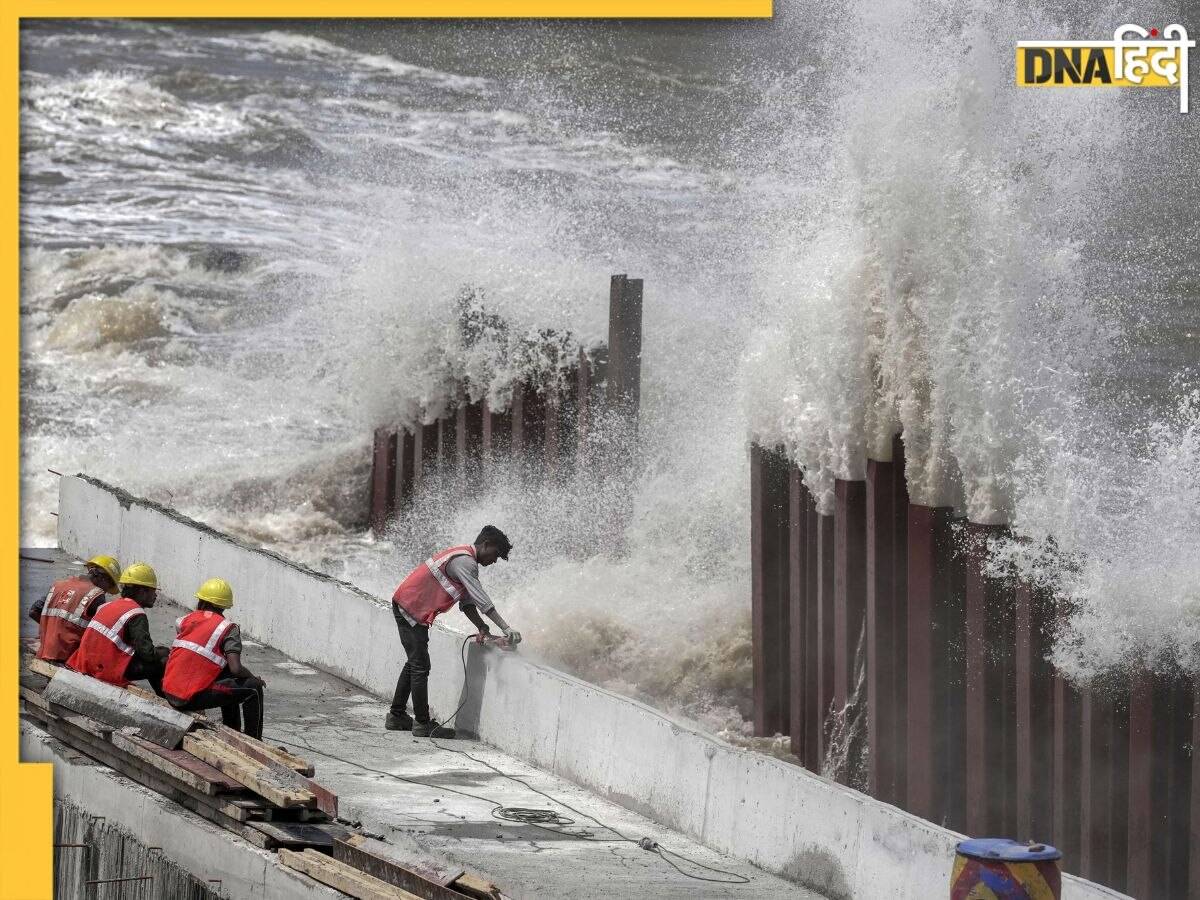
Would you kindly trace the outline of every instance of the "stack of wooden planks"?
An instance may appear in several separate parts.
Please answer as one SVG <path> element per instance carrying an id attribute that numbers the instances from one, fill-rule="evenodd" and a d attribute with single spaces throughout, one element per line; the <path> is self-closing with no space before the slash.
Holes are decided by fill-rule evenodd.
<path id="1" fill-rule="evenodd" d="M 203 715 L 191 715 L 192 722 L 174 732 L 175 738 L 163 741 L 163 729 L 156 729 L 154 741 L 143 738 L 139 728 L 128 725 L 129 710 L 107 712 L 104 705 L 89 697 L 88 716 L 45 697 L 62 698 L 63 690 L 45 690 L 62 669 L 31 657 L 19 679 L 23 713 L 71 750 L 107 766 L 261 848 L 279 851 L 279 862 L 359 900 L 453 900 L 459 898 L 498 900 L 503 896 L 493 883 L 460 870 L 452 871 L 431 862 L 397 859 L 394 846 L 367 837 L 337 821 L 337 796 L 311 778 L 315 769 L 307 760 L 234 731 Z M 166 703 L 151 693 L 133 686 L 124 689 L 142 699 L 133 702 Z M 59 676 L 59 686 L 80 676 L 69 673 Z"/>
<path id="2" fill-rule="evenodd" d="M 75 750 L 172 799 L 180 805 L 264 849 L 315 847 L 330 852 L 334 838 L 351 833 L 349 829 L 332 821 L 337 815 L 337 797 L 311 780 L 313 767 L 305 760 L 217 724 L 202 716 L 194 716 L 193 730 L 183 736 L 180 748 L 165 747 L 141 737 L 137 728 L 103 721 L 103 709 L 89 716 L 49 701 L 42 693 L 59 668 L 34 658 L 21 678 L 20 691 L 24 712 L 39 722 L 53 736 Z"/>

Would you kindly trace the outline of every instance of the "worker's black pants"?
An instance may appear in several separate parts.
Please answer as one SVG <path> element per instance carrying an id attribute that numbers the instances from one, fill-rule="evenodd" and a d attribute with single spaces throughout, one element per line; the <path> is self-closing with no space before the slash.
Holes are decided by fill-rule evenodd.
<path id="1" fill-rule="evenodd" d="M 393 603 L 393 611 L 400 637 L 407 659 L 398 679 L 391 707 L 391 713 L 398 718 L 406 715 L 406 707 L 411 693 L 414 720 L 423 723 L 430 721 L 428 701 L 428 681 L 431 665 L 428 647 L 429 639 L 429 626 L 412 625 L 406 620 L 397 605 Z"/>
<path id="2" fill-rule="evenodd" d="M 147 663 L 135 657 L 129 662 L 124 675 L 125 679 L 131 682 L 145 680 L 159 697 L 163 696 L 162 681 L 164 673 L 164 665 L 160 660 L 153 663 Z"/>
<path id="3" fill-rule="evenodd" d="M 215 708 L 219 708 L 225 725 L 257 739 L 262 737 L 264 695 L 262 686 L 248 686 L 245 679 L 236 678 L 225 673 L 206 690 L 200 692 L 184 703 L 172 702 L 176 709 L 187 712 Z"/>

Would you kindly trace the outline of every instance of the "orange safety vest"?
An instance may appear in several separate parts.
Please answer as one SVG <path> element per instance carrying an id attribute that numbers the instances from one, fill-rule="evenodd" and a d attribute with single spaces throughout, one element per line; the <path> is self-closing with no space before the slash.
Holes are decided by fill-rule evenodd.
<path id="1" fill-rule="evenodd" d="M 437 615 L 447 611 L 464 596 L 466 590 L 462 584 L 448 575 L 446 571 L 449 561 L 457 556 L 468 555 L 475 559 L 476 553 L 474 545 L 460 545 L 437 553 L 410 572 L 394 593 L 392 600 L 420 624 L 431 625 Z"/>
<path id="2" fill-rule="evenodd" d="M 134 649 L 124 641 L 123 634 L 126 623 L 134 617 L 146 615 L 145 610 L 135 601 L 121 596 L 102 605 L 84 631 L 78 648 L 67 662 L 68 667 L 76 671 L 122 687 L 130 683 L 123 676 L 134 656 Z"/>
<path id="3" fill-rule="evenodd" d="M 66 661 L 77 649 L 88 623 L 87 612 L 94 601 L 105 593 L 85 577 L 77 576 L 55 582 L 48 594 L 40 618 L 40 647 L 36 656 L 40 659 L 57 662 Z"/>
<path id="4" fill-rule="evenodd" d="M 197 610 L 179 620 L 177 627 L 178 632 L 167 661 L 162 685 L 164 692 L 180 700 L 187 701 L 214 683 L 226 665 L 226 659 L 221 645 L 233 623 L 218 613 L 206 610 Z"/>

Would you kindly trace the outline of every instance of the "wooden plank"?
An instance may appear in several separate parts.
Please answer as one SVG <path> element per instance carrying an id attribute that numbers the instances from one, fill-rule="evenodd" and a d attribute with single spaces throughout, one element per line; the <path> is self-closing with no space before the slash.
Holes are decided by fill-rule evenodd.
<path id="1" fill-rule="evenodd" d="M 112 727 L 86 716 L 77 714 L 70 710 L 52 703 L 49 708 L 53 714 L 64 721 L 104 741 L 108 741 L 113 731 Z"/>
<path id="2" fill-rule="evenodd" d="M 315 797 L 310 791 L 289 785 L 281 778 L 278 770 L 274 770 L 214 737 L 211 732 L 202 731 L 184 736 L 183 749 L 212 766 L 279 806 L 284 807 L 315 805 Z"/>
<path id="3" fill-rule="evenodd" d="M 312 763 L 281 748 L 274 747 L 222 724 L 216 724 L 214 729 L 218 737 L 260 762 L 276 762 L 306 777 L 311 777 L 315 770 Z"/>
<path id="4" fill-rule="evenodd" d="M 114 746 L 148 766 L 158 770 L 167 776 L 207 795 L 235 792 L 245 789 L 243 785 L 209 764 L 182 750 L 167 750 L 140 738 L 133 729 L 123 729 L 112 733 L 111 740 Z"/>
<path id="5" fill-rule="evenodd" d="M 454 887 L 467 895 L 478 900 L 500 900 L 502 894 L 496 885 L 478 876 L 468 873 L 464 873 L 453 883 Z"/>
<path id="6" fill-rule="evenodd" d="M 168 707 L 162 707 L 121 688 L 70 670 L 60 670 L 45 689 L 44 695 L 48 701 L 62 705 L 82 714 L 116 727 L 133 726 L 139 728 L 143 738 L 169 748 L 178 747 L 182 738 L 195 724 L 194 717 Z"/>
<path id="7" fill-rule="evenodd" d="M 19 676 L 19 685 L 40 694 L 49 683 L 50 679 L 40 674 L 32 672 L 22 672 Z"/>
<path id="8" fill-rule="evenodd" d="M 279 859 L 284 865 L 308 875 L 318 881 L 360 900 L 421 900 L 413 894 L 364 873 L 311 849 L 299 852 L 284 849 L 279 851 Z"/>
<path id="9" fill-rule="evenodd" d="M 23 686 L 19 688 L 19 694 L 26 704 L 37 708 L 46 713 L 50 713 L 50 704 L 43 698 L 39 692 Z"/>
<path id="10" fill-rule="evenodd" d="M 266 767 L 278 780 L 296 789 L 308 791 L 314 796 L 317 808 L 330 817 L 338 818 L 338 798 L 334 793 L 310 778 L 299 770 L 304 769 L 310 774 L 314 768 L 305 760 L 278 748 L 274 748 L 223 725 L 217 725 L 211 733 L 214 738 L 245 754 Z"/>
<path id="11" fill-rule="evenodd" d="M 145 767 L 135 758 L 127 755 L 112 745 L 65 721 L 51 720 L 48 726 L 49 733 L 60 741 L 128 778 L 151 789 L 206 819 L 244 837 L 241 823 L 250 817 L 248 812 L 233 805 L 198 793 L 184 785 L 171 780 L 155 770 Z"/>
<path id="12" fill-rule="evenodd" d="M 459 869 L 448 869 L 427 861 L 398 860 L 395 856 L 399 848 L 361 834 L 353 834 L 334 840 L 332 850 L 333 858 L 392 885 L 409 891 L 427 900 L 455 900 L 468 896 L 454 889 L 450 884 L 466 873 Z"/>
<path id="13" fill-rule="evenodd" d="M 273 821 L 250 821 L 247 827 L 269 838 L 275 847 L 310 847 L 331 853 L 335 838 L 348 836 L 351 832 L 347 827 L 336 823 L 316 824 L 271 820 Z"/>
<path id="14" fill-rule="evenodd" d="M 61 671 L 63 667 L 42 659 L 35 657 L 29 659 L 26 667 L 28 671 L 42 676 L 48 679 L 52 679 L 57 672 Z"/>

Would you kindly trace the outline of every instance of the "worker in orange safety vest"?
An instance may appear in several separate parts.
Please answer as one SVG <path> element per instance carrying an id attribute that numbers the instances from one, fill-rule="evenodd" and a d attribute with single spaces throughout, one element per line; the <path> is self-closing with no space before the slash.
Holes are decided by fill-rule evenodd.
<path id="1" fill-rule="evenodd" d="M 77 648 L 67 662 L 69 668 L 112 684 L 124 686 L 135 680 L 146 680 L 160 697 L 162 693 L 161 681 L 167 648 L 154 647 L 145 610 L 154 606 L 157 599 L 157 577 L 153 567 L 138 561 L 126 568 L 119 577 L 120 596 L 102 605 L 88 624 Z"/>
<path id="2" fill-rule="evenodd" d="M 507 625 L 478 581 L 479 566 L 490 566 L 499 559 L 507 560 L 512 544 L 499 528 L 489 525 L 483 528 L 473 544 L 457 546 L 439 552 L 412 570 L 396 590 L 393 597 L 393 613 L 407 659 L 398 679 L 391 707 L 385 721 L 387 730 L 409 730 L 417 737 L 455 737 L 454 730 L 431 720 L 428 704 L 428 681 L 431 665 L 428 647 L 430 626 L 436 617 L 456 604 L 483 636 L 491 631 L 479 616 L 480 610 L 501 628 L 512 646 L 520 641 L 520 634 Z M 408 716 L 406 708 L 410 694 L 413 706 L 413 717 Z"/>
<path id="3" fill-rule="evenodd" d="M 98 555 L 87 560 L 85 573 L 54 582 L 46 597 L 35 602 L 29 610 L 29 617 L 39 624 L 40 641 L 37 658 L 58 664 L 65 663 L 78 646 L 88 623 L 110 594 L 116 592 L 120 569 L 119 563 L 112 556 Z"/>
<path id="4" fill-rule="evenodd" d="M 186 712 L 219 707 L 224 724 L 257 739 L 262 739 L 264 680 L 253 675 L 241 662 L 242 640 L 239 626 L 223 615 L 233 604 L 233 590 L 228 582 L 218 577 L 206 580 L 194 594 L 198 602 L 196 610 L 177 621 L 177 637 L 172 645 L 163 680 L 164 695 L 175 708 Z"/>

